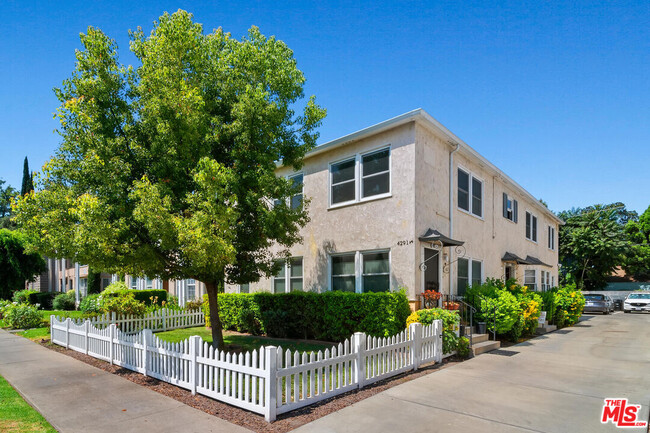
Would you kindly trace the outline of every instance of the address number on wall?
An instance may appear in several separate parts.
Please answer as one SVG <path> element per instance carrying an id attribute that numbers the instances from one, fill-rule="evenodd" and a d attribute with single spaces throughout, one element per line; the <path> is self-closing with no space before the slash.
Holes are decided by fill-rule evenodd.
<path id="1" fill-rule="evenodd" d="M 398 247 L 399 246 L 403 246 L 412 244 L 415 242 L 412 240 L 401 240 L 397 242 Z"/>

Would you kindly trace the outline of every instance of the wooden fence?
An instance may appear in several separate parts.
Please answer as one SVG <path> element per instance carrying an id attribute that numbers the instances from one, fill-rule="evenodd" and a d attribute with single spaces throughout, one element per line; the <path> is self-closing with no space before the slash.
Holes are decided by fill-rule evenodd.
<path id="1" fill-rule="evenodd" d="M 235 406 L 264 415 L 267 421 L 273 422 L 276 416 L 404 372 L 418 369 L 421 364 L 442 361 L 442 322 L 438 320 L 428 326 L 413 324 L 401 333 L 389 338 L 378 338 L 355 332 L 352 338 L 327 350 L 309 354 L 284 350 L 280 347 L 267 346 L 251 352 L 235 354 L 216 350 L 197 335 L 178 343 L 171 343 L 160 340 L 149 328 L 136 333 L 125 333 L 114 324 L 99 329 L 91 321 L 77 322 L 68 318 L 63 320 L 51 315 L 51 342 L 158 379 Z"/>

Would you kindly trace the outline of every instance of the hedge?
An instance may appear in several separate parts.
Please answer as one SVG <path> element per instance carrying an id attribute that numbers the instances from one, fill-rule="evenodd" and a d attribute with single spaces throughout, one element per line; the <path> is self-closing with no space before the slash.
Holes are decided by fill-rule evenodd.
<path id="1" fill-rule="evenodd" d="M 311 339 L 331 341 L 341 341 L 349 337 L 355 332 L 362 332 L 374 336 L 390 336 L 402 331 L 411 310 L 405 292 L 391 293 L 366 293 L 328 292 L 324 293 L 304 292 L 296 292 L 281 294 L 262 293 L 244 294 L 219 294 L 218 299 L 220 315 L 223 328 L 256 335 L 265 334 L 269 337 Z M 204 312 L 208 313 L 207 294 L 203 306 Z M 209 315 L 206 314 L 206 326 L 209 326 Z"/>
<path id="2" fill-rule="evenodd" d="M 162 289 L 142 290 L 132 289 L 128 289 L 124 282 L 119 281 L 109 285 L 101 294 L 104 296 L 109 296 L 118 297 L 124 294 L 132 293 L 137 301 L 144 302 L 147 306 L 152 304 L 151 298 L 157 298 L 156 305 L 161 305 L 163 301 L 167 301 L 168 297 L 168 293 Z"/>

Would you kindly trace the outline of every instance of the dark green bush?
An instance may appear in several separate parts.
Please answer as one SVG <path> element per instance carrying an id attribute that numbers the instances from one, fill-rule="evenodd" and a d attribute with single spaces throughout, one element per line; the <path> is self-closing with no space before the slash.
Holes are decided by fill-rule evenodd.
<path id="1" fill-rule="evenodd" d="M 53 301 L 58 292 L 34 292 L 36 293 L 31 293 L 28 297 L 29 304 L 34 305 L 39 305 L 39 309 L 49 310 L 53 308 Z"/>
<path id="2" fill-rule="evenodd" d="M 314 293 L 310 292 L 293 292 L 284 294 L 259 293 L 247 294 L 220 294 L 218 298 L 221 321 L 224 329 L 234 330 L 255 334 L 265 334 L 272 337 L 314 339 L 332 341 L 340 341 L 349 337 L 355 332 L 362 332 L 375 336 L 386 336 L 393 335 L 403 330 L 406 319 L 410 313 L 409 303 L 404 292 L 392 293 L 366 293 L 362 294 L 339 292 Z M 207 313 L 207 296 L 203 308 Z M 209 327 L 209 314 L 206 320 Z"/>
<path id="3" fill-rule="evenodd" d="M 75 298 L 69 294 L 65 293 L 59 293 L 54 299 L 52 303 L 54 310 L 61 310 L 66 311 L 75 310 Z"/>

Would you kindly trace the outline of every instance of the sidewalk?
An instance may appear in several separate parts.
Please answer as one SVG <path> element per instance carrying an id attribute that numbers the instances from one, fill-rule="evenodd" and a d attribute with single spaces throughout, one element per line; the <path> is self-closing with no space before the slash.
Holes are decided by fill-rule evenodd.
<path id="1" fill-rule="evenodd" d="M 506 349 L 512 356 L 487 354 L 397 386 L 298 428 L 296 432 L 306 433 L 355 432 L 392 433 L 396 432 L 447 433 L 468 432 L 493 433 L 520 432 L 589 433 L 622 431 L 611 423 L 605 425 L 600 422 L 604 398 L 628 398 L 630 403 L 642 405 L 639 422 L 649 419 L 650 379 L 648 372 L 650 353 L 649 315 L 618 314 L 587 318 L 578 326 L 545 335 Z M 628 428 L 630 432 L 646 432 L 647 428 Z"/>
<path id="2" fill-rule="evenodd" d="M 67 356 L 45 348 L 24 338 L 12 335 L 0 328 L 0 374 L 60 432 L 139 432 L 174 432 L 249 432 L 249 430 L 190 407 L 175 400 Z"/>

